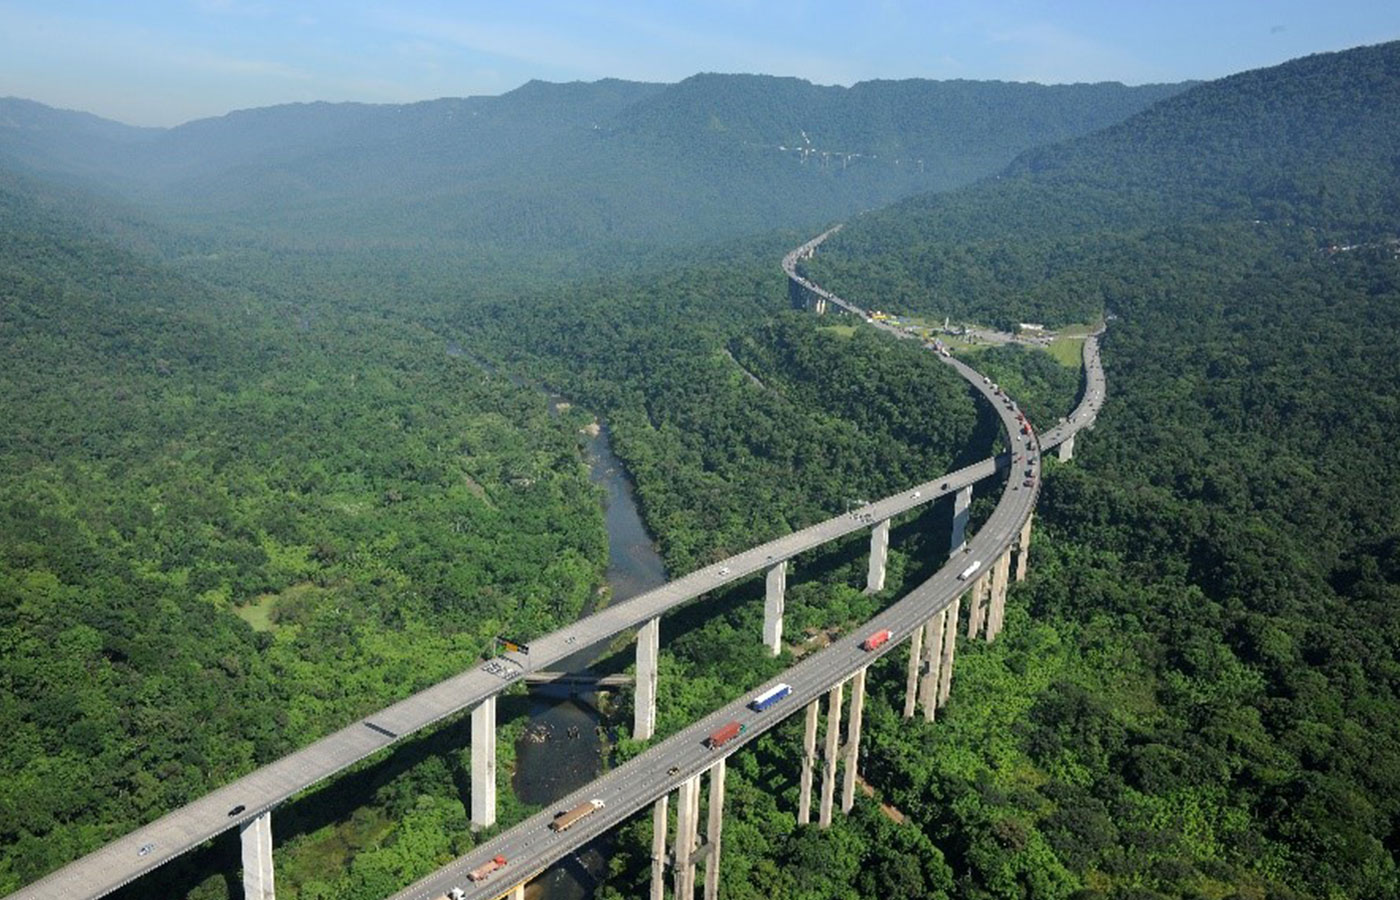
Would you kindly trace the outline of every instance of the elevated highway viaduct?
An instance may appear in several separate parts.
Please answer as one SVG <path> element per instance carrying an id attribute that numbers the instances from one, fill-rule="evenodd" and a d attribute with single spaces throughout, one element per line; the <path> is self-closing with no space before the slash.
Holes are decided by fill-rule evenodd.
<path id="1" fill-rule="evenodd" d="M 517 680 L 545 672 L 575 651 L 637 628 L 634 737 L 645 740 L 654 734 L 659 630 L 663 614 L 732 582 L 762 573 L 766 583 L 762 640 L 774 655 L 780 651 L 788 559 L 854 533 L 870 531 L 869 590 L 883 589 L 890 520 L 948 495 L 954 495 L 953 561 L 861 629 L 793 667 L 777 680 L 792 685 L 792 694 L 770 713 L 756 714 L 740 699 L 670 737 L 540 815 L 519 824 L 395 897 L 431 898 L 457 887 L 471 897 L 495 897 L 533 876 L 649 803 L 664 826 L 669 792 L 680 791 L 681 830 L 672 856 L 679 894 L 694 890 L 700 774 L 712 773 L 707 869 L 717 866 L 725 758 L 800 708 L 807 712 L 803 786 L 813 779 L 819 699 L 826 694 L 829 708 L 819 820 L 829 824 L 839 755 L 846 760 L 841 807 L 850 808 L 866 667 L 908 639 L 911 645 L 906 716 L 920 710 L 930 720 L 948 695 L 961 600 L 969 598 L 968 633 L 993 639 L 999 628 L 1014 549 L 1017 577 L 1023 576 L 1042 453 L 1092 424 L 1104 394 L 1095 336 L 1085 342 L 1086 389 L 1079 405 L 1067 420 L 1038 440 L 1019 443 L 1015 405 L 976 372 L 956 359 L 944 359 L 998 411 L 1010 450 L 722 560 L 529 642 L 528 653 L 509 652 L 414 694 L 135 830 L 12 894 L 12 898 L 99 898 L 232 827 L 242 834 L 245 897 L 266 900 L 273 898 L 271 813 L 278 804 L 415 732 L 456 713 L 471 710 L 471 821 L 480 828 L 496 823 L 495 725 L 497 696 Z M 1020 477 L 1009 478 L 994 512 L 970 541 L 964 535 L 973 485 L 1013 466 L 1034 468 L 1033 486 L 1026 490 Z M 548 829 L 553 811 L 592 799 L 603 799 L 606 806 L 560 835 Z M 720 755 L 703 747 L 702 738 L 731 720 L 748 726 Z M 498 879 L 469 883 L 465 873 L 499 854 L 511 860 Z M 844 747 L 838 738 L 845 683 L 852 682 L 853 704 Z M 892 638 L 873 652 L 858 649 L 861 638 L 886 627 Z M 656 853 L 654 896 L 658 896 L 664 847 Z M 805 790 L 800 819 L 810 815 L 810 790 Z M 705 879 L 707 897 L 717 884 L 716 868 Z M 973 561 L 980 565 L 967 579 L 958 577 Z M 837 298 L 834 302 L 860 314 L 864 311 Z M 796 278 L 790 253 L 783 266 Z"/>

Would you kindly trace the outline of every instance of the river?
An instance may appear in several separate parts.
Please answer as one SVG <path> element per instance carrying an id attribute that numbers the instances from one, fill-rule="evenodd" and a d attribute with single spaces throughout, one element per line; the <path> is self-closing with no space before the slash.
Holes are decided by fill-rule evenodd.
<path id="1" fill-rule="evenodd" d="M 598 730 L 599 713 L 583 699 L 551 698 L 538 692 L 532 693 L 529 726 L 516 748 L 517 766 L 513 780 L 515 794 L 525 803 L 545 805 L 585 785 L 601 772 L 603 740 Z M 609 543 L 609 560 L 606 576 L 612 602 L 621 601 L 666 583 L 665 568 L 639 515 L 629 474 L 613 453 L 605 427 L 587 440 L 586 451 L 591 480 L 605 490 L 605 522 Z M 527 900 L 581 900 L 592 895 L 594 884 L 606 865 L 605 853 L 606 837 L 566 859 L 526 886 Z M 604 645 L 582 649 L 559 664 L 562 671 L 582 672 L 601 655 Z M 594 610 L 586 607 L 583 616 Z"/>

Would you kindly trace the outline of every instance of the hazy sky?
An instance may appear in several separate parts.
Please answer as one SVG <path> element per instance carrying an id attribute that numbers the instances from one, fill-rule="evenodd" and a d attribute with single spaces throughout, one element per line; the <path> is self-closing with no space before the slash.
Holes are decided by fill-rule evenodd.
<path id="1" fill-rule="evenodd" d="M 673 82 L 702 71 L 789 74 L 825 84 L 903 77 L 1027 80 L 1048 83 L 1114 80 L 1129 83 L 1213 78 L 1311 53 L 1400 39 L 1400 0 L 882 0 L 694 0 L 690 2 L 499 0 L 384 0 L 0 0 L 0 92 L 139 124 L 168 125 L 238 109 L 290 101 L 339 100 L 394 102 L 506 92 L 532 78 L 561 81 L 613 78 Z"/>

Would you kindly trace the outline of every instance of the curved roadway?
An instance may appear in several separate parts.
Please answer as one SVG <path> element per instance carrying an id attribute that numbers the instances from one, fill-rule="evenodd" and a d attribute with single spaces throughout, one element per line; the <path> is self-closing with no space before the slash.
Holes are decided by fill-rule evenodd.
<path id="1" fill-rule="evenodd" d="M 774 564 L 976 483 L 1012 463 L 1011 455 L 1004 452 L 868 505 L 750 549 L 531 641 L 529 655 L 507 654 L 430 687 L 261 768 L 107 844 L 10 895 L 13 900 L 96 898 L 107 894 L 227 830 L 237 826 L 408 735 L 453 714 L 475 707 L 526 673 L 545 670 L 577 650 L 608 639 L 728 583 L 771 568 Z M 714 760 L 708 753 L 696 754 L 697 741 L 731 718 L 745 721 L 746 697 L 665 741 L 596 782 L 601 787 L 629 788 L 616 796 L 583 791 L 510 830 L 461 860 L 397 897 L 438 896 L 418 889 L 424 883 L 455 885 L 465 871 L 500 852 L 515 861 L 510 877 L 521 880 L 520 870 L 537 873 L 575 847 L 660 796 Z M 951 564 L 868 624 L 864 633 L 843 640 L 785 673 L 782 679 L 793 685 L 795 695 L 758 720 L 730 747 L 740 747 L 827 688 L 860 667 L 845 657 L 864 634 L 888 626 L 894 637 L 880 652 L 859 655 L 862 664 L 885 653 L 967 586 L 953 577 L 964 566 Z M 1031 511 L 1040 481 L 1030 490 L 1007 490 L 993 515 L 968 545 L 985 566 L 1008 546 Z M 1104 392 L 1094 336 L 1085 343 L 1087 384 L 1083 401 L 1069 419 L 1043 436 L 1041 450 L 1050 448 L 1091 424 Z M 534 830 L 547 825 L 553 811 L 595 796 L 608 800 L 608 807 L 551 841 L 539 842 Z M 1016 447 L 1014 407 L 991 390 L 978 373 L 956 360 L 944 359 L 989 399 L 1003 420 L 1008 446 Z M 830 231 L 783 259 L 791 277 L 799 251 L 817 245 Z M 865 312 L 822 291 L 831 301 L 860 315 Z M 655 778 L 673 764 L 681 767 L 677 777 Z M 490 888 L 468 896 L 492 896 Z"/>
<path id="2" fill-rule="evenodd" d="M 903 598 L 853 632 L 604 775 L 396 895 L 391 900 L 435 900 L 454 888 L 462 890 L 465 900 L 495 898 L 512 885 L 534 877 L 578 848 L 619 824 L 753 740 L 897 646 L 972 586 L 957 575 L 974 561 L 980 561 L 984 570 L 1013 544 L 1034 507 L 1040 483 L 1040 453 L 1093 423 L 1103 397 L 1103 373 L 1099 364 L 1096 334 L 1085 342 L 1084 359 L 1088 374 L 1083 398 L 1073 414 L 1041 442 L 1022 449 L 1015 439 L 1020 424 L 1013 404 L 976 371 L 954 359 L 944 358 L 994 406 L 1001 420 L 1008 445 L 1018 449 L 968 468 L 985 468 L 987 475 L 1015 460 L 1019 470 L 1029 452 L 1036 475 L 1032 488 L 1024 490 L 1019 472 L 1013 472 L 993 513 L 957 557 Z M 603 800 L 604 807 L 560 834 L 548 828 L 557 813 L 594 799 Z M 777 683 L 791 684 L 792 694 L 760 714 L 746 704 Z M 744 732 L 726 744 L 722 753 L 709 750 L 704 739 L 731 720 L 746 725 Z M 499 854 L 510 862 L 485 882 L 471 883 L 466 874 Z M 859 647 L 867 636 L 883 628 L 889 628 L 892 638 L 872 653 Z M 920 501 L 925 485 L 899 496 Z"/>

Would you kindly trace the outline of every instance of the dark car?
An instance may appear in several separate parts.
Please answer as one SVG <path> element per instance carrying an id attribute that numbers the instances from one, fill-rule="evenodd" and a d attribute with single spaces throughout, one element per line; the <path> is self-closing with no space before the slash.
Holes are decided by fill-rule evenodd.
<path id="1" fill-rule="evenodd" d="M 230 817 L 236 816 L 246 811 L 246 805 L 240 804 L 230 810 L 227 815 Z"/>

